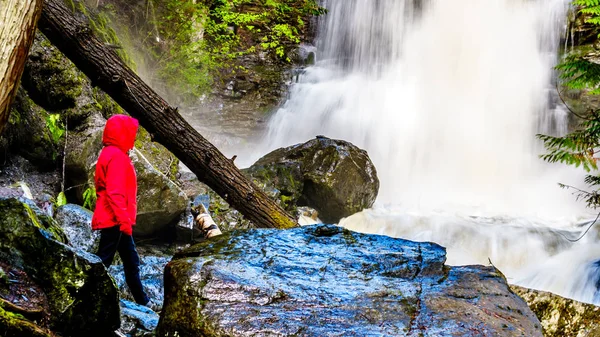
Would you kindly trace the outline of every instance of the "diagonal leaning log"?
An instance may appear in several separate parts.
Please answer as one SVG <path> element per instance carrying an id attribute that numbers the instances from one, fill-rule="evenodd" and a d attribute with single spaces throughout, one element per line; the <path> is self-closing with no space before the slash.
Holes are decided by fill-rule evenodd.
<path id="1" fill-rule="evenodd" d="M 131 115 L 139 120 L 141 125 L 148 130 L 155 140 L 163 145 L 196 174 L 200 181 L 205 183 L 248 219 L 259 227 L 274 228 L 289 228 L 297 226 L 295 220 L 260 189 L 247 179 L 239 169 L 214 146 L 189 125 L 178 112 L 176 108 L 172 107 L 136 75 L 131 69 L 126 66 L 112 49 L 107 47 L 95 37 L 87 24 L 75 17 L 62 0 L 45 0 L 38 26 L 48 39 L 82 71 L 89 77 L 93 85 L 99 87 L 109 95 Z"/>

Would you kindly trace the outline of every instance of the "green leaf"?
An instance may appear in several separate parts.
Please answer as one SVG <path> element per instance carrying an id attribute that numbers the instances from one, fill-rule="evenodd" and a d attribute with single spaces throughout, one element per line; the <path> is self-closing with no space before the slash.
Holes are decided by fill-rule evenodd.
<path id="1" fill-rule="evenodd" d="M 58 207 L 63 206 L 67 204 L 67 199 L 65 194 L 63 193 L 65 192 L 60 192 L 57 197 L 56 200 L 56 206 Z"/>
<path id="2" fill-rule="evenodd" d="M 93 211 L 94 210 L 97 198 L 96 191 L 95 187 L 89 187 L 84 191 L 83 196 L 83 201 L 84 199 L 83 207 Z"/>

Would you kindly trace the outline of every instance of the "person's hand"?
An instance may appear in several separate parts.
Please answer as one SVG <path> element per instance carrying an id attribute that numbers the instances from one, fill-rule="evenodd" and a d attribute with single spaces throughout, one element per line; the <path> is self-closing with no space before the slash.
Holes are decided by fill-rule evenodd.
<path id="1" fill-rule="evenodd" d="M 129 224 L 120 224 L 120 231 L 124 234 L 130 236 L 132 236 L 132 226 Z"/>

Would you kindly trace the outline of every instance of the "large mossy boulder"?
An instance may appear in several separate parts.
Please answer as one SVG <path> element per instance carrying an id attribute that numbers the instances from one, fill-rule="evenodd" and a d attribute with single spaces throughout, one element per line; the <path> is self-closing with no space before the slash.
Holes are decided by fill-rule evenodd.
<path id="1" fill-rule="evenodd" d="M 600 336 L 600 307 L 590 304 L 584 303 L 569 299 L 547 292 L 530 289 L 512 285 L 511 288 L 515 293 L 523 298 L 541 322 L 544 332 L 544 337 L 563 337 Z"/>
<path id="2" fill-rule="evenodd" d="M 109 333 L 120 326 L 118 291 L 99 258 L 69 246 L 66 236 L 58 225 L 50 218 L 46 216 L 32 203 L 13 198 L 0 198 L 0 261 L 24 272 L 40 286 L 47 298 L 52 330 L 56 331 L 65 336 L 79 336 L 89 333 L 98 334 Z"/>
<path id="3" fill-rule="evenodd" d="M 25 158 L 44 171 L 49 171 L 56 168 L 58 160 L 62 151 L 59 140 L 54 138 L 49 125 L 50 114 L 31 100 L 24 89 L 20 87 L 12 107 L 11 113 L 6 130 L 2 135 L 8 142 L 8 149 L 11 153 L 20 155 Z"/>
<path id="4" fill-rule="evenodd" d="M 445 249 L 433 243 L 419 243 L 382 236 L 355 233 L 333 225 L 317 225 L 287 230 L 239 230 L 206 241 L 177 254 L 165 269 L 165 301 L 157 332 L 160 337 L 223 336 L 454 336 L 542 336 L 540 323 L 523 300 L 511 292 L 502 274 L 492 267 L 477 266 L 445 267 Z"/>
<path id="5" fill-rule="evenodd" d="M 70 129 L 75 129 L 84 124 L 90 116 L 102 109 L 97 99 L 98 91 L 93 88 L 85 75 L 67 58 L 54 46 L 50 43 L 44 35 L 38 31 L 36 35 L 28 56 L 21 82 L 22 86 L 26 89 L 30 98 L 37 104 L 47 111 L 60 114 L 67 123 Z"/>
<path id="6" fill-rule="evenodd" d="M 78 98 L 82 93 L 83 89 L 82 87 L 85 77 L 56 47 L 52 45 L 42 33 L 38 31 L 36 35 L 27 60 L 21 82 L 30 94 L 40 105 L 49 110 L 60 110 L 74 107 Z"/>
<path id="7" fill-rule="evenodd" d="M 281 200 L 283 206 L 292 211 L 294 206 L 309 206 L 319 211 L 319 215 L 322 220 L 329 223 L 337 223 L 340 219 L 361 211 L 372 206 L 377 196 L 379 185 L 376 170 L 366 151 L 360 149 L 349 142 L 322 137 L 318 137 L 310 141 L 286 148 L 278 149 L 262 157 L 246 171 L 260 184 L 266 184 L 265 188 L 269 191 L 269 185 L 276 191 L 275 196 Z"/>

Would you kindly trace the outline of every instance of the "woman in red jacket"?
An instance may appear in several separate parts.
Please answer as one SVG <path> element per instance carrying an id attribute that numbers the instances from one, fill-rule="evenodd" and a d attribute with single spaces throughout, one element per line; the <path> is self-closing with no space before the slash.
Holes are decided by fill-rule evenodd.
<path id="1" fill-rule="evenodd" d="M 100 245 L 97 254 L 107 268 L 111 265 L 116 252 L 118 251 L 123 263 L 126 281 L 131 292 L 136 302 L 142 305 L 148 305 L 150 301 L 144 290 L 140 280 L 139 271 L 140 260 L 132 236 L 132 231 L 136 221 L 137 207 L 136 201 L 137 189 L 137 183 L 135 170 L 127 152 L 133 148 L 139 124 L 137 120 L 125 115 L 115 115 L 108 119 L 103 134 L 103 147 L 97 163 L 95 175 L 95 184 L 97 195 L 96 206 L 92 220 L 92 229 L 101 231 Z"/>

